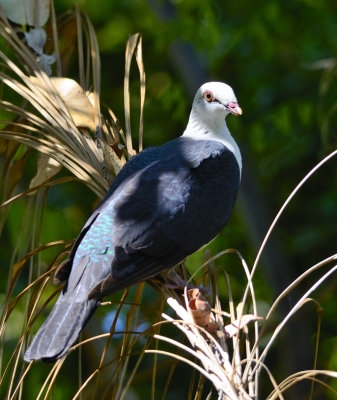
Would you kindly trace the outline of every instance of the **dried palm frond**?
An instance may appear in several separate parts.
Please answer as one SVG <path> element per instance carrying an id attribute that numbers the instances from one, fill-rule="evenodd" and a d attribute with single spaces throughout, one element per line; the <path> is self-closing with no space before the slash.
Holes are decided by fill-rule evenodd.
<path id="1" fill-rule="evenodd" d="M 100 57 L 95 33 L 89 18 L 76 7 L 62 19 L 61 23 L 73 29 L 76 25 L 76 36 L 65 44 L 69 48 L 78 42 L 79 75 L 81 85 L 71 78 L 61 76 L 63 71 L 67 69 L 67 50 L 64 45 L 58 50 L 58 41 L 65 43 L 52 6 L 50 22 L 57 68 L 57 77 L 50 77 L 43 69 L 36 54 L 17 33 L 23 31 L 12 26 L 0 9 L 0 36 L 7 46 L 0 53 L 0 85 L 3 96 L 0 100 L 0 109 L 6 118 L 1 121 L 0 140 L 0 151 L 5 157 L 3 172 L 5 179 L 1 181 L 0 228 L 4 226 L 10 205 L 28 195 L 26 212 L 18 237 L 9 271 L 8 286 L 1 322 L 1 355 L 3 349 L 6 328 L 14 310 L 27 293 L 32 293 L 26 305 L 27 325 L 23 324 L 21 337 L 5 368 L 0 384 L 3 385 L 10 375 L 7 397 L 12 399 L 22 392 L 22 385 L 33 364 L 24 365 L 20 359 L 27 337 L 27 333 L 34 321 L 57 293 L 58 289 L 44 301 L 46 285 L 58 264 L 67 253 L 72 242 L 60 241 L 44 245 L 40 243 L 44 212 L 48 190 L 52 186 L 76 179 L 86 184 L 100 199 L 104 196 L 115 175 L 119 172 L 125 162 L 134 152 L 130 139 L 131 131 L 129 127 L 127 140 L 112 110 L 107 109 L 108 115 L 102 116 L 100 104 Z M 130 61 L 135 51 L 142 78 L 142 98 L 140 124 L 141 133 L 145 86 L 145 77 L 141 53 L 141 40 L 138 34 L 130 37 L 126 55 Z M 36 174 L 24 190 L 18 192 L 17 185 L 22 179 L 27 155 L 34 149 L 41 155 L 37 158 Z M 39 258 L 42 251 L 57 246 L 64 247 L 46 272 L 41 275 Z M 61 369 L 64 360 L 57 362 L 42 386 L 38 397 L 47 396 L 53 389 L 57 375 Z M 18 279 L 28 264 L 29 268 L 29 282 L 25 289 L 12 299 L 12 294 Z M 72 175 L 51 180 L 63 167 Z M 130 313 L 130 320 L 136 321 L 133 315 L 135 310 Z M 125 96 L 125 102 L 130 94 L 127 89 Z M 28 33 L 34 30 L 27 28 Z M 39 276 L 34 281 L 33 276 Z M 84 42 L 87 47 L 83 50 Z"/>
<path id="2" fill-rule="evenodd" d="M 62 95 L 53 82 L 39 66 L 30 51 L 25 47 L 2 15 L 0 26 L 0 33 L 24 61 L 28 67 L 29 74 L 25 73 L 0 50 L 0 56 L 7 68 L 7 72 L 0 72 L 0 80 L 14 91 L 32 107 L 27 108 L 19 107 L 5 100 L 0 100 L 0 107 L 19 118 L 20 122 L 21 131 L 1 130 L 0 137 L 7 140 L 13 140 L 31 147 L 52 158 L 65 167 L 74 175 L 93 189 L 98 196 L 103 196 L 108 187 L 108 183 L 104 176 L 104 171 L 107 167 L 101 152 L 93 140 L 88 134 L 84 134 L 75 123 L 73 116 Z M 69 85 L 64 84 L 65 90 L 69 90 Z M 83 109 L 84 116 L 88 109 Z M 32 112 L 29 108 L 36 109 Z M 88 108 L 92 105 L 88 102 Z M 82 96 L 86 96 L 83 91 Z"/>

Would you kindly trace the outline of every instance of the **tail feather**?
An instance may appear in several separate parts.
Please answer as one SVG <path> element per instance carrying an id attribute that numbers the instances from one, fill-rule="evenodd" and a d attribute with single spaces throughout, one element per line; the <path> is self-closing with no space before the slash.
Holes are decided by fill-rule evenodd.
<path id="1" fill-rule="evenodd" d="M 99 301 L 95 300 L 87 300 L 80 302 L 68 301 L 66 296 L 61 295 L 50 314 L 37 333 L 25 353 L 24 358 L 27 362 L 34 360 L 42 359 L 47 362 L 51 362 L 63 356 L 75 342 L 81 331 L 87 321 L 97 308 Z"/>

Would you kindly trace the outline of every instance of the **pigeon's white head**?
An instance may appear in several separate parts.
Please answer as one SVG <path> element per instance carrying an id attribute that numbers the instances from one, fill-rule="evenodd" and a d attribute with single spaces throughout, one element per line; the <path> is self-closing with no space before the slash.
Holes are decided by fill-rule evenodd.
<path id="1" fill-rule="evenodd" d="M 220 118 L 224 120 L 228 114 L 241 115 L 242 111 L 239 105 L 233 90 L 229 85 L 221 82 L 209 82 L 202 85 L 197 92 L 193 102 L 192 109 L 196 110 L 200 114 L 200 118 L 212 119 L 213 118 Z"/>
<path id="2" fill-rule="evenodd" d="M 227 127 L 225 120 L 228 114 L 241 115 L 242 111 L 232 88 L 227 84 L 220 82 L 209 82 L 202 85 L 198 90 L 193 101 L 192 108 L 188 124 L 183 136 L 188 136 L 198 140 L 216 140 L 221 142 L 229 148 L 234 154 L 241 168 L 241 157 L 240 152 L 236 143 L 232 137 Z"/>

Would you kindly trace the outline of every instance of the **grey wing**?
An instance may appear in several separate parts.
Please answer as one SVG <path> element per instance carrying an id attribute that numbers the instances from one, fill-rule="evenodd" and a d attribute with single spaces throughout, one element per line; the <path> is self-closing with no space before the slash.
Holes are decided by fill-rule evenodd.
<path id="1" fill-rule="evenodd" d="M 111 200 L 122 184 L 126 180 L 135 173 L 158 159 L 159 155 L 158 148 L 150 147 L 129 160 L 114 180 L 105 197 L 88 219 L 75 241 L 68 258 L 61 264 L 60 264 L 55 273 L 54 282 L 57 284 L 67 281 L 70 275 L 76 253 L 81 244 L 83 239 L 84 239 L 97 218 L 101 213 L 101 212 L 105 210 L 109 212 Z"/>
<path id="2" fill-rule="evenodd" d="M 166 163 L 161 162 L 156 165 L 140 173 L 127 180 L 117 191 L 110 203 L 110 212 L 113 217 L 113 227 L 111 231 L 111 243 L 114 253 L 111 264 L 111 273 L 104 281 L 100 282 L 90 294 L 90 298 L 100 298 L 110 293 L 147 279 L 176 264 L 184 258 L 187 254 L 185 249 L 179 247 L 179 243 L 173 238 L 166 234 L 166 229 L 168 225 L 176 223 L 180 216 L 183 218 L 183 212 L 185 205 L 188 201 L 188 187 L 182 187 L 183 178 L 188 175 L 189 170 L 183 169 L 169 172 L 162 166 Z"/>
<path id="3" fill-rule="evenodd" d="M 211 159 L 197 168 L 190 168 L 185 165 L 168 162 L 153 166 L 127 182 L 113 206 L 115 218 L 112 240 L 114 248 L 114 255 L 111 266 L 111 275 L 101 286 L 100 290 L 105 294 L 115 290 L 149 278 L 176 264 L 214 238 L 228 220 L 237 194 L 239 179 L 237 172 L 237 166 L 230 160 L 227 166 L 223 159 Z M 207 175 L 207 171 L 213 171 L 217 165 L 224 165 L 228 172 L 227 177 L 222 168 L 219 172 L 219 176 L 223 177 L 220 183 Z"/>

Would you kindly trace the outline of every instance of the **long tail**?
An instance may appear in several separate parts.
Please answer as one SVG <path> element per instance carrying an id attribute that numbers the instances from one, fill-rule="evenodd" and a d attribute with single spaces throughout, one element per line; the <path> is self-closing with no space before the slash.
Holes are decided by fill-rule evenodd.
<path id="1" fill-rule="evenodd" d="M 68 301 L 66 296 L 61 294 L 50 314 L 37 333 L 25 353 L 24 358 L 27 362 L 34 360 L 42 359 L 47 362 L 51 362 L 63 356 L 73 344 L 87 321 L 94 312 L 99 304 L 98 300 L 87 300 L 80 302 Z"/>

